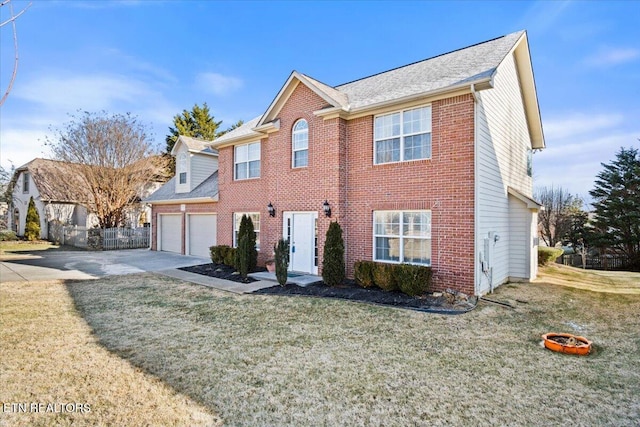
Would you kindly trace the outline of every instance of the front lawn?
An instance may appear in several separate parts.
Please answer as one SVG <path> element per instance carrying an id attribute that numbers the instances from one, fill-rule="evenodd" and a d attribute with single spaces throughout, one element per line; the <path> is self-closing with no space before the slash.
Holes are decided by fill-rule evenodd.
<path id="1" fill-rule="evenodd" d="M 514 309 L 480 301 L 476 309 L 464 315 L 450 316 L 415 312 L 351 302 L 302 297 L 286 297 L 231 294 L 153 274 L 119 276 L 84 282 L 3 283 L 0 289 L 0 399 L 1 403 L 90 404 L 89 413 L 12 413 L 6 410 L 0 415 L 0 425 L 215 425 L 221 421 L 226 425 L 346 425 L 492 425 L 586 425 L 635 426 L 640 418 L 640 371 L 637 356 L 640 350 L 640 296 L 634 293 L 640 282 L 632 273 L 614 275 L 563 269 L 562 275 L 550 268 L 541 270 L 542 276 L 555 278 L 567 287 L 543 283 L 502 286 L 489 298 L 514 305 Z M 594 354 L 584 357 L 561 355 L 542 348 L 540 334 L 547 332 L 572 332 L 586 336 L 595 342 Z M 590 292 L 573 287 L 572 275 L 583 275 L 603 292 Z"/>
<path id="2" fill-rule="evenodd" d="M 640 350 L 640 295 L 598 293 L 544 283 L 502 286 L 490 298 L 511 303 L 515 310 L 481 301 L 475 310 L 459 316 L 438 315 L 319 298 L 234 295 L 152 274 L 140 274 L 69 284 L 68 289 L 80 312 L 104 347 L 220 415 L 226 425 L 349 425 L 564 425 L 568 420 L 579 425 L 636 425 L 640 415 L 640 371 L 637 357 Z M 594 353 L 587 357 L 561 355 L 542 348 L 540 335 L 546 332 L 574 332 L 595 341 Z"/>

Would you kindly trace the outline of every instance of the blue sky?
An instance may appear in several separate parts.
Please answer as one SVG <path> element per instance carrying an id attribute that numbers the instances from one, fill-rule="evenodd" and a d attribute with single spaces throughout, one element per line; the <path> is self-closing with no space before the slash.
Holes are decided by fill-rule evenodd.
<path id="1" fill-rule="evenodd" d="M 146 125 L 161 148 L 174 115 L 206 101 L 215 117 L 226 127 L 239 119 L 247 121 L 263 113 L 293 69 L 333 86 L 523 29 L 528 34 L 547 148 L 534 156 L 535 186 L 559 184 L 574 194 L 587 196 L 602 162 L 611 162 L 620 147 L 640 147 L 640 1 L 403 2 L 363 1 L 346 2 L 206 1 L 36 1 L 17 21 L 19 68 L 14 88 L 0 111 L 0 161 L 4 167 L 23 164 L 35 157 L 48 157 L 43 141 L 52 128 L 61 128 L 76 111 L 132 112 Z M 0 83 L 4 94 L 13 66 L 13 42 L 9 25 L 0 29 Z M 12 0 L 15 13 L 29 2 Z M 2 21 L 9 17 L 9 7 L 1 7 Z"/>

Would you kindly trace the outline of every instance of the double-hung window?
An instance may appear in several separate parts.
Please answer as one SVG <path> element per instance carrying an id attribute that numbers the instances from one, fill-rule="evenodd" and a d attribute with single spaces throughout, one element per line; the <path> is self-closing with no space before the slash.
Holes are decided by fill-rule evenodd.
<path id="1" fill-rule="evenodd" d="M 234 225 L 233 246 L 237 248 L 238 240 L 238 235 L 243 214 L 247 216 L 251 219 L 256 235 L 256 250 L 259 250 L 260 246 L 260 213 L 249 213 L 245 212 L 243 213 L 234 213 Z"/>
<path id="2" fill-rule="evenodd" d="M 246 144 L 235 146 L 234 151 L 234 180 L 240 180 L 260 177 L 260 156 L 261 146 L 260 142 Z"/>
<path id="3" fill-rule="evenodd" d="M 309 130 L 307 121 L 303 119 L 296 122 L 293 128 L 292 137 L 293 167 L 295 168 L 308 166 L 308 138 Z"/>
<path id="4" fill-rule="evenodd" d="M 425 159 L 431 158 L 431 106 L 427 106 L 374 117 L 374 163 L 378 164 Z"/>
<path id="5" fill-rule="evenodd" d="M 374 261 L 418 264 L 431 266 L 431 211 L 425 210 L 418 211 L 374 211 Z"/>

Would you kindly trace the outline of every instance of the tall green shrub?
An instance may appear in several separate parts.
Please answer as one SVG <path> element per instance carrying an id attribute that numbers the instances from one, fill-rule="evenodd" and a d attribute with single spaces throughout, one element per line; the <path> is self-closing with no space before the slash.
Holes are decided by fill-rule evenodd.
<path id="1" fill-rule="evenodd" d="M 29 202 L 26 219 L 25 231 L 24 235 L 26 239 L 31 241 L 36 240 L 40 238 L 40 218 L 37 210 L 35 204 L 33 197 L 31 197 Z"/>
<path id="2" fill-rule="evenodd" d="M 256 267 L 257 263 L 256 238 L 256 235 L 252 221 L 247 215 L 243 215 L 242 217 L 238 234 L 238 238 L 236 254 L 236 267 L 241 275 L 241 276 L 246 278 L 249 272 L 253 271 Z"/>
<path id="3" fill-rule="evenodd" d="M 562 249 L 553 248 L 549 247 L 539 246 L 538 249 L 538 266 L 544 266 L 555 261 L 559 257 L 564 253 Z"/>
<path id="4" fill-rule="evenodd" d="M 323 254 L 322 273 L 323 280 L 327 286 L 335 286 L 341 284 L 345 278 L 344 241 L 342 235 L 342 230 L 340 226 L 337 222 L 331 222 L 326 237 Z"/>
<path id="5" fill-rule="evenodd" d="M 280 239 L 275 246 L 274 244 L 275 260 L 275 268 L 276 276 L 278 283 L 282 286 L 286 285 L 287 279 L 287 274 L 289 262 L 289 241 L 284 239 Z"/>

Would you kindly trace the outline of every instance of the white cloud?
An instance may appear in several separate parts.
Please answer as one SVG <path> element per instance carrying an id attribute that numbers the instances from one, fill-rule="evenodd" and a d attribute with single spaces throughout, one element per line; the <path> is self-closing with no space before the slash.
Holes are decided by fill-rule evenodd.
<path id="1" fill-rule="evenodd" d="M 568 116 L 543 121 L 544 132 L 547 139 L 561 139 L 574 138 L 580 135 L 589 134 L 593 134 L 593 132 L 609 129 L 619 125 L 624 121 L 624 116 L 620 114 L 595 114 L 575 113 Z"/>
<path id="2" fill-rule="evenodd" d="M 633 61 L 640 58 L 640 49 L 634 48 L 616 47 L 610 48 L 604 47 L 599 49 L 599 51 L 585 59 L 585 64 L 594 67 L 609 67 Z"/>
<path id="3" fill-rule="evenodd" d="M 51 76 L 35 79 L 24 85 L 20 90 L 16 90 L 15 96 L 24 100 L 29 101 L 49 109 L 62 110 L 69 112 L 80 109 L 87 110 L 94 110 L 109 109 L 115 104 L 121 102 L 133 104 L 153 94 L 144 82 L 115 75 L 95 75 Z"/>
<path id="4" fill-rule="evenodd" d="M 221 96 L 226 95 L 241 88 L 243 85 L 243 81 L 239 78 L 231 76 L 227 76 L 217 73 L 201 73 L 196 76 L 196 84 L 203 90 L 210 93 Z"/>

